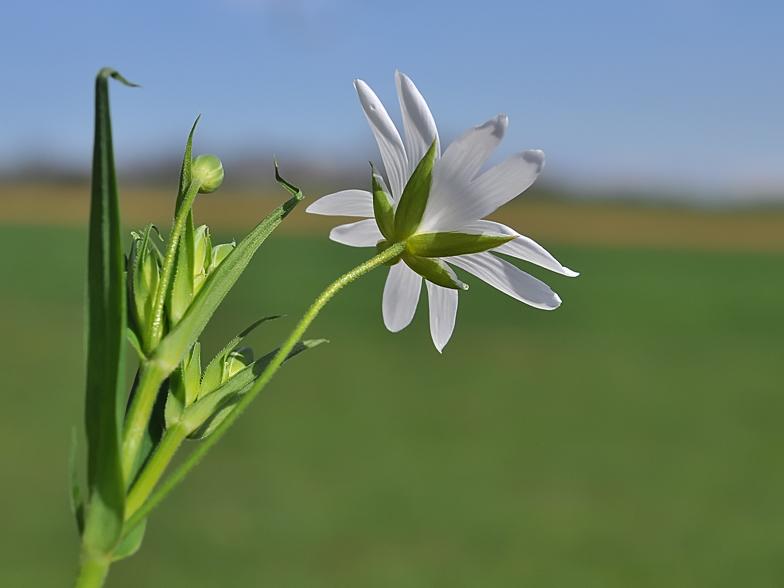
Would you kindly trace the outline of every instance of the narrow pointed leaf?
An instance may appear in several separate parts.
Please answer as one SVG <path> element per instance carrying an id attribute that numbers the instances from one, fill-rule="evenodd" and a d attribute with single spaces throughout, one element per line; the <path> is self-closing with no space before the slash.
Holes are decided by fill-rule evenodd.
<path id="1" fill-rule="evenodd" d="M 423 158 L 419 163 L 404 189 L 395 213 L 394 226 L 395 240 L 405 240 L 416 231 L 420 224 L 429 198 L 432 181 L 432 172 L 436 150 L 437 138 L 436 138 Z"/>
<path id="2" fill-rule="evenodd" d="M 113 153 L 108 90 L 110 76 L 130 86 L 116 71 L 106 68 L 97 75 L 95 101 L 95 131 L 90 221 L 89 225 L 86 401 L 85 418 L 88 447 L 88 486 L 89 494 L 83 539 L 84 548 L 95 553 L 110 554 L 119 541 L 122 531 L 125 492 L 120 455 L 121 446 L 120 439 L 124 378 L 126 315 L 125 296 L 125 274 L 119 201 Z"/>
<path id="3" fill-rule="evenodd" d="M 408 250 L 415 255 L 426 257 L 445 257 L 483 252 L 500 246 L 516 237 L 512 236 L 497 236 L 478 234 L 472 234 L 456 232 L 443 232 L 441 233 L 426 233 L 414 235 L 409 238 L 406 244 Z"/>
<path id="4" fill-rule="evenodd" d="M 159 364 L 162 368 L 170 373 L 174 370 L 201 333 L 210 318 L 250 261 L 255 252 L 277 226 L 303 199 L 302 192 L 278 177 L 276 169 L 276 175 L 283 186 L 295 195 L 272 212 L 241 241 L 207 279 L 177 326 L 160 342 L 151 359 Z"/>

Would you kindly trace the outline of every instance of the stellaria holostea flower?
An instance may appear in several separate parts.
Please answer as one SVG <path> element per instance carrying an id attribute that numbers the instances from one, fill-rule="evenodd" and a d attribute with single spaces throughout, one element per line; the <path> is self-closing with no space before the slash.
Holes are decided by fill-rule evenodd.
<path id="1" fill-rule="evenodd" d="M 385 325 L 393 333 L 405 328 L 411 321 L 416 309 L 424 276 L 429 299 L 430 329 L 435 348 L 441 351 L 451 337 L 455 323 L 459 290 L 468 289 L 446 262 L 470 273 L 510 296 L 537 308 L 551 310 L 559 307 L 561 300 L 547 285 L 494 254 L 498 253 L 521 259 L 570 277 L 579 275 L 563 266 L 539 244 L 502 224 L 482 219 L 530 187 L 546 163 L 541 150 L 529 150 L 517 153 L 491 169 L 475 177 L 502 139 L 508 126 L 508 118 L 503 114 L 465 132 L 441 154 L 435 122 L 425 101 L 411 80 L 397 71 L 396 84 L 403 117 L 406 146 L 377 96 L 363 80 L 354 81 L 363 109 L 378 143 L 389 184 L 373 169 L 373 191 L 346 190 L 324 196 L 309 207 L 306 212 L 325 215 L 367 217 L 361 221 L 336 227 L 329 233 L 332 240 L 349 246 L 385 249 L 395 242 L 405 242 L 406 249 L 390 268 L 383 294 L 382 308 Z"/>

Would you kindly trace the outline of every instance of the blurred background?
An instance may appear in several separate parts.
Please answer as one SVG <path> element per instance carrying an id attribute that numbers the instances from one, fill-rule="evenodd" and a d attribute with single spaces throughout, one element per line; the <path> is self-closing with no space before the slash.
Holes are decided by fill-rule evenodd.
<path id="1" fill-rule="evenodd" d="M 220 155 L 228 175 L 220 192 L 196 200 L 196 222 L 210 224 L 218 242 L 241 237 L 286 196 L 273 181 L 273 154 L 287 179 L 302 186 L 309 201 L 337 189 L 368 187 L 367 160 L 381 161 L 351 81 L 367 80 L 399 124 L 394 70 L 409 74 L 429 102 L 444 143 L 500 113 L 510 116 L 509 132 L 488 167 L 521 149 L 543 148 L 549 163 L 533 188 L 493 216 L 538 241 L 581 276 L 573 280 L 517 264 L 548 283 L 565 302 L 551 314 L 529 308 L 469 277 L 452 340 L 440 356 L 431 344 L 424 296 L 412 325 L 397 335 L 384 330 L 380 311 L 385 269 L 377 270 L 338 295 L 307 333 L 332 341 L 288 363 L 232 431 L 153 515 L 141 553 L 113 567 L 108 586 L 450 587 L 461 586 L 780 586 L 784 584 L 784 344 L 784 77 L 783 5 L 774 2 L 686 1 L 505 3 L 493 1 L 363 3 L 354 0 L 11 3 L 0 25 L 0 300 L 0 586 L 67 586 L 76 570 L 78 540 L 68 507 L 68 458 L 71 429 L 82 430 L 84 285 L 94 74 L 109 65 L 143 88 L 111 87 L 115 150 L 128 231 L 151 221 L 169 227 L 181 156 L 191 123 L 202 113 L 193 149 Z M 204 335 L 206 356 L 261 315 L 287 314 L 249 338 L 258 355 L 278 345 L 324 286 L 371 255 L 326 240 L 335 219 L 305 216 L 303 205 L 264 244 Z"/>

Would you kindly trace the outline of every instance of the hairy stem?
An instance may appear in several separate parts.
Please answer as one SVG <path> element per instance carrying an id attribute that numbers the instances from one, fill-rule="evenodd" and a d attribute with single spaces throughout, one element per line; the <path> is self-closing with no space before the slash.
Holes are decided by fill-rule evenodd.
<path id="1" fill-rule="evenodd" d="M 95 557 L 91 557 L 83 554 L 80 564 L 80 568 L 76 580 L 74 584 L 74 588 L 101 588 L 105 581 L 111 562 L 111 558 L 107 556 Z"/>
<path id="2" fill-rule="evenodd" d="M 148 497 L 161 477 L 177 450 L 185 439 L 188 432 L 183 424 L 175 424 L 167 429 L 146 465 L 136 480 L 126 500 L 125 513 L 126 520 L 130 518 L 142 505 Z"/>
<path id="3" fill-rule="evenodd" d="M 141 365 L 138 384 L 129 410 L 126 416 L 123 434 L 122 458 L 123 474 L 127 486 L 129 482 L 152 411 L 157 395 L 161 385 L 168 375 L 165 369 L 156 362 L 146 361 Z"/>
<path id="4" fill-rule="evenodd" d="M 167 251 L 153 307 L 150 339 L 153 348 L 157 345 L 163 335 L 163 313 L 165 300 L 173 272 L 174 260 L 179 242 L 185 223 L 201 184 L 198 180 L 192 180 L 181 205 L 177 211 L 167 247 Z"/>
<path id="5" fill-rule="evenodd" d="M 271 379 L 295 345 L 302 337 L 309 326 L 326 303 L 343 287 L 373 269 L 398 256 L 405 248 L 405 244 L 401 242 L 394 244 L 386 250 L 345 274 L 329 286 L 310 307 L 253 386 L 242 398 L 235 408 L 215 430 L 164 483 L 127 521 L 125 527 L 126 533 L 131 530 L 154 508 L 158 505 L 173 488 L 179 484 L 185 476 L 223 435 L 228 428 L 239 416 Z"/>

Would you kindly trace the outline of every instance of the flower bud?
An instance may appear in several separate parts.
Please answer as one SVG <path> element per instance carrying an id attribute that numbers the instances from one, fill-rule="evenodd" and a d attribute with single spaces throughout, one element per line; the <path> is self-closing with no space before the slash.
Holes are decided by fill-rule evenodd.
<path id="1" fill-rule="evenodd" d="M 223 167 L 221 162 L 215 155 L 199 155 L 192 160 L 191 172 L 192 178 L 201 182 L 200 193 L 211 193 L 218 189 L 223 181 L 224 175 Z"/>

